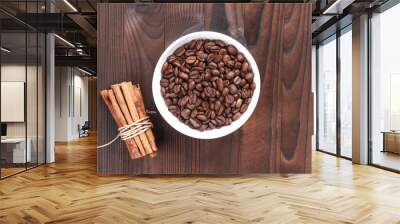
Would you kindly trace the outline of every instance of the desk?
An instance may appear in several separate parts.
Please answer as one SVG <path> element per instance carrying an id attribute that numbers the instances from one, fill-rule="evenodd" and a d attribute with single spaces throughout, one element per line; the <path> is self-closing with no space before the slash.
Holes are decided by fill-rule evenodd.
<path id="1" fill-rule="evenodd" d="M 25 138 L 7 138 L 5 139 L 1 139 L 2 148 L 1 151 L 1 156 L 6 162 L 7 163 L 12 163 L 16 164 L 20 163 L 31 162 L 31 148 L 32 142 L 30 138 L 29 139 L 28 137 L 26 142 Z M 27 149 L 25 153 L 25 145 L 27 141 L 28 142 L 26 149 Z"/>
<path id="2" fill-rule="evenodd" d="M 383 152 L 391 152 L 393 153 L 400 154 L 400 132 L 398 131 L 395 132 L 389 131 L 385 132 L 381 132 L 383 133 Z"/>

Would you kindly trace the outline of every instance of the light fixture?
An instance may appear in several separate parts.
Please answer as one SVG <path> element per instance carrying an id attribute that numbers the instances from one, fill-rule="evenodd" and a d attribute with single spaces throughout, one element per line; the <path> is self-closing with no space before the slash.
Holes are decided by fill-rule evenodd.
<path id="1" fill-rule="evenodd" d="M 326 15 L 327 14 L 342 14 L 344 9 L 346 8 L 354 2 L 356 0 L 337 0 L 326 9 L 324 11 L 322 14 Z"/>
<path id="2" fill-rule="evenodd" d="M 80 71 L 90 76 L 94 75 L 93 74 L 85 70 L 78 67 L 77 67 L 79 71 Z"/>
<path id="3" fill-rule="evenodd" d="M 65 4 L 69 6 L 74 12 L 78 12 L 78 10 L 67 0 L 63 0 Z"/>
<path id="4" fill-rule="evenodd" d="M 10 53 L 12 51 L 4 47 L 1 47 L 1 49 L 0 47 L 1 51 L 3 51 L 7 53 Z"/>
<path id="5" fill-rule="evenodd" d="M 53 35 L 58 38 L 58 39 L 62 41 L 66 44 L 73 48 L 75 48 L 75 45 L 65 39 L 60 36 L 56 34 Z"/>

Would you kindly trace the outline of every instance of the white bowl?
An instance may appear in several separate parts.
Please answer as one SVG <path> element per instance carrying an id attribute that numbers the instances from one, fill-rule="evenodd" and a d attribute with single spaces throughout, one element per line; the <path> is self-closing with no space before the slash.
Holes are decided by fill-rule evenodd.
<path id="1" fill-rule="evenodd" d="M 225 136 L 237 130 L 249 119 L 255 108 L 259 98 L 260 92 L 260 74 L 256 62 L 248 50 L 243 45 L 233 38 L 221 33 L 206 31 L 199 32 L 195 32 L 181 37 L 170 44 L 160 57 L 155 68 L 153 76 L 152 87 L 153 97 L 157 108 L 162 117 L 166 120 L 168 124 L 181 133 L 194 138 L 203 139 L 213 139 Z M 168 56 L 172 55 L 177 48 L 194 39 L 218 39 L 234 46 L 243 54 L 251 66 L 254 76 L 254 81 L 256 85 L 252 98 L 247 110 L 241 116 L 238 120 L 232 122 L 230 125 L 210 130 L 200 131 L 192 128 L 183 123 L 168 110 L 160 91 L 160 81 L 162 77 L 161 69 Z"/>

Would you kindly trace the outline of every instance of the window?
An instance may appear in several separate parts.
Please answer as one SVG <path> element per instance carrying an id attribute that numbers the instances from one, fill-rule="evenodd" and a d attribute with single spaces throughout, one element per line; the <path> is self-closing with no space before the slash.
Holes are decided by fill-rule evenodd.
<path id="1" fill-rule="evenodd" d="M 340 154 L 345 157 L 352 158 L 352 38 L 351 25 L 342 31 L 340 38 Z"/>
<path id="2" fill-rule="evenodd" d="M 400 4 L 399 4 L 379 14 L 374 14 L 371 20 L 371 76 L 370 119 L 371 123 L 370 128 L 370 134 L 372 145 L 370 156 L 373 164 L 397 170 L 400 170 L 400 76 L 400 65 L 399 61 L 400 43 L 400 31 L 397 24 L 400 20 Z"/>
<path id="3" fill-rule="evenodd" d="M 45 64 L 46 55 L 45 48 L 46 41 L 45 34 L 18 21 L 8 14 L 0 11 L 0 17 L 9 23 L 0 23 L 0 45 L 1 49 L 0 56 L 0 105 L 2 137 L 0 147 L 0 178 L 4 178 L 37 166 L 45 162 Z M 43 10 L 41 6 L 46 2 L 43 1 L 18 2 L 19 12 L 21 16 L 25 13 L 39 13 Z M 12 2 L 1 1 L 0 6 L 7 6 L 14 5 Z"/>
<path id="4" fill-rule="evenodd" d="M 337 89 L 336 84 L 337 80 L 336 63 L 336 37 L 334 36 L 324 43 L 320 44 L 318 48 L 318 100 L 318 143 L 317 148 L 320 150 L 332 153 L 336 153 L 337 145 L 337 141 L 336 105 L 336 95 Z"/>

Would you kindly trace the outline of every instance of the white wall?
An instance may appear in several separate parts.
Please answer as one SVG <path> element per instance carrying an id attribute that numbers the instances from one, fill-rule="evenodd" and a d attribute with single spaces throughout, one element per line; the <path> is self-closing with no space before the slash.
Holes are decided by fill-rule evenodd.
<path id="1" fill-rule="evenodd" d="M 69 67 L 56 67 L 55 76 L 56 76 L 55 106 L 55 141 L 67 141 L 79 138 L 78 125 L 83 125 L 85 121 L 88 121 L 88 78 L 81 72 L 75 68 Z"/>
<path id="2" fill-rule="evenodd" d="M 27 70 L 29 87 L 35 86 L 35 88 L 27 88 L 27 106 L 34 107 L 36 108 L 37 102 L 36 95 L 36 80 L 29 76 L 33 73 L 36 77 L 36 67 L 32 66 L 28 66 L 15 64 L 6 64 L 1 66 L 1 81 L 9 82 L 11 81 L 26 82 L 25 78 L 26 74 L 26 68 Z M 7 124 L 7 137 L 25 137 L 25 122 L 12 122 Z M 36 113 L 27 113 L 28 118 L 28 122 L 34 122 L 28 124 L 28 128 L 35 126 L 34 128 L 36 129 L 36 123 L 37 117 Z M 1 108 L 2 110 L 6 110 L 8 108 Z M 30 137 L 29 134 L 29 129 L 28 132 L 28 137 Z M 29 110 L 29 112 L 33 110 Z M 35 135 L 36 138 L 36 132 Z"/>
<path id="3" fill-rule="evenodd" d="M 24 122 L 7 122 L 7 138 L 25 138 L 25 134 L 30 139 L 32 154 L 33 162 L 36 162 L 36 153 L 39 153 L 39 163 L 44 163 L 45 135 L 44 127 L 45 123 L 44 119 L 44 86 L 42 68 L 41 66 L 36 67 L 31 65 L 25 66 L 25 64 L 3 64 L 1 67 L 1 81 L 11 81 L 26 82 L 26 107 L 22 109 L 26 111 L 27 120 Z M 1 108 L 1 110 L 6 110 L 9 108 Z"/>

